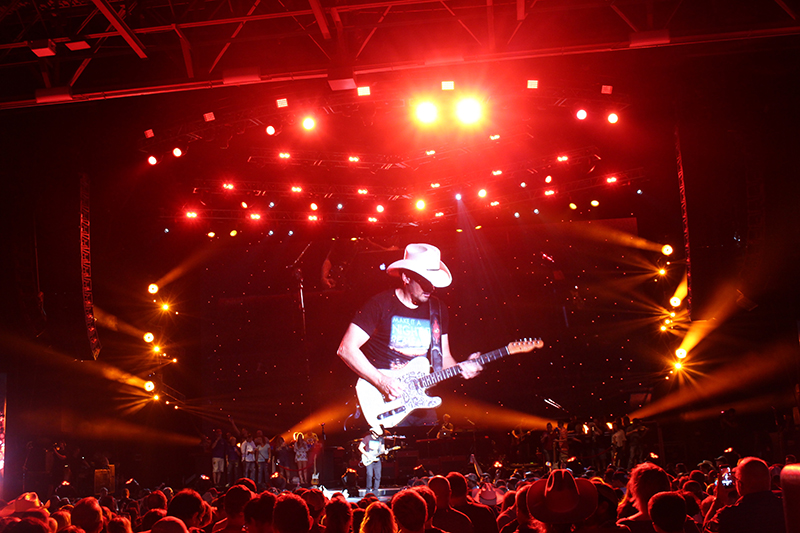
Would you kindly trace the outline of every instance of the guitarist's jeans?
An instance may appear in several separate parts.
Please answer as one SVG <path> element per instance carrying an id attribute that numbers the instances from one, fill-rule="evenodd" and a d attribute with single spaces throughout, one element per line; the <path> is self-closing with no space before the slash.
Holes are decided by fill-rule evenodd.
<path id="1" fill-rule="evenodd" d="M 380 484 L 382 469 L 382 461 L 379 459 L 366 466 L 366 493 L 372 492 L 375 493 L 378 489 Z"/>

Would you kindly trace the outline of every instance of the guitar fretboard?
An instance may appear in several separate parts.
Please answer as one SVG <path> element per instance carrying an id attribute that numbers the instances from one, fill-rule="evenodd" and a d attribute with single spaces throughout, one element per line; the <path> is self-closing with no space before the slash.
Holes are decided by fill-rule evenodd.
<path id="1" fill-rule="evenodd" d="M 463 372 L 460 363 L 456 365 L 437 371 L 414 380 L 414 384 L 419 388 L 427 389 L 443 381 L 459 375 Z M 507 347 L 503 347 L 481 355 L 473 361 L 483 364 L 503 358 L 509 354 Z"/>

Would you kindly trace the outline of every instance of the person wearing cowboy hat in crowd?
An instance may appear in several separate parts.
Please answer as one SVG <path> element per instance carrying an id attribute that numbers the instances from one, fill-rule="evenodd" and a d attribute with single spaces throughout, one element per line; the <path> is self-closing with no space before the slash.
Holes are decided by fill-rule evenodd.
<path id="1" fill-rule="evenodd" d="M 431 305 L 440 314 L 440 333 L 441 347 L 443 369 L 457 364 L 451 352 L 448 331 L 449 324 L 447 308 L 433 294 L 437 288 L 445 288 L 452 283 L 452 275 L 441 259 L 440 249 L 428 244 L 409 244 L 405 249 L 403 259 L 390 264 L 386 270 L 388 274 L 398 278 L 401 286 L 380 293 L 371 298 L 356 314 L 345 333 L 338 349 L 338 355 L 360 377 L 369 382 L 390 399 L 398 398 L 402 393 L 403 383 L 396 378 L 381 373 L 380 369 L 398 369 L 416 357 L 428 355 L 431 344 Z M 433 425 L 437 418 L 432 409 L 414 411 L 402 421 L 400 425 Z M 461 364 L 461 376 L 467 379 L 474 377 L 483 369 L 476 361 L 466 361 Z M 470 360 L 476 359 L 480 353 L 470 355 Z"/>
<path id="2" fill-rule="evenodd" d="M 571 532 L 573 524 L 580 524 L 594 513 L 598 504 L 598 490 L 591 481 L 581 478 L 575 479 L 570 471 L 566 469 L 556 469 L 551 472 L 547 479 L 541 479 L 528 486 L 526 493 L 527 512 L 544 526 L 539 530 L 548 533 Z"/>
<path id="3" fill-rule="evenodd" d="M 609 485 L 599 480 L 593 480 L 598 496 L 598 504 L 594 513 L 585 520 L 574 533 L 630 533 L 630 529 L 626 526 L 620 526 L 616 525 L 617 517 L 617 511 L 619 504 L 619 498 L 617 492 Z"/>

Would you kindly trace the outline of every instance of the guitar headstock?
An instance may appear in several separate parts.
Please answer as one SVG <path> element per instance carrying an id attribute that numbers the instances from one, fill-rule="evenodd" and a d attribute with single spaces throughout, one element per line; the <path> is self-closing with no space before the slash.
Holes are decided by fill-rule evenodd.
<path id="1" fill-rule="evenodd" d="M 543 347 L 543 341 L 539 338 L 527 338 L 529 339 L 524 339 L 507 344 L 507 349 L 509 354 L 522 353 L 528 352 Z"/>

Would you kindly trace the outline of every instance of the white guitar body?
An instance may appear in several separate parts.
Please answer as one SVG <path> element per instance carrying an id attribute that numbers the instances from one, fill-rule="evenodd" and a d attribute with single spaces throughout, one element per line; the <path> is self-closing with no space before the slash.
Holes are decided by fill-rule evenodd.
<path id="1" fill-rule="evenodd" d="M 356 384 L 356 393 L 365 419 L 371 427 L 383 426 L 385 428 L 395 427 L 414 410 L 440 407 L 442 403 L 441 398 L 427 395 L 426 390 L 442 381 L 460 375 L 462 368 L 459 364 L 431 373 L 429 359 L 425 356 L 418 356 L 399 369 L 379 369 L 382 374 L 398 379 L 403 385 L 402 396 L 389 401 L 383 393 L 363 378 L 359 378 Z M 541 339 L 529 339 L 510 343 L 505 347 L 480 355 L 475 361 L 481 365 L 501 358 L 510 354 L 523 353 L 543 346 Z"/>
<path id="2" fill-rule="evenodd" d="M 380 372 L 388 376 L 396 378 L 405 386 L 402 396 L 392 400 L 387 400 L 381 392 L 370 383 L 360 377 L 356 385 L 356 391 L 364 416 L 371 428 L 381 425 L 386 428 L 394 427 L 398 424 L 415 409 L 438 408 L 442 403 L 441 398 L 428 396 L 424 389 L 417 387 L 413 381 L 430 373 L 430 365 L 426 356 L 420 356 L 413 359 L 400 369 L 381 369 Z"/>

